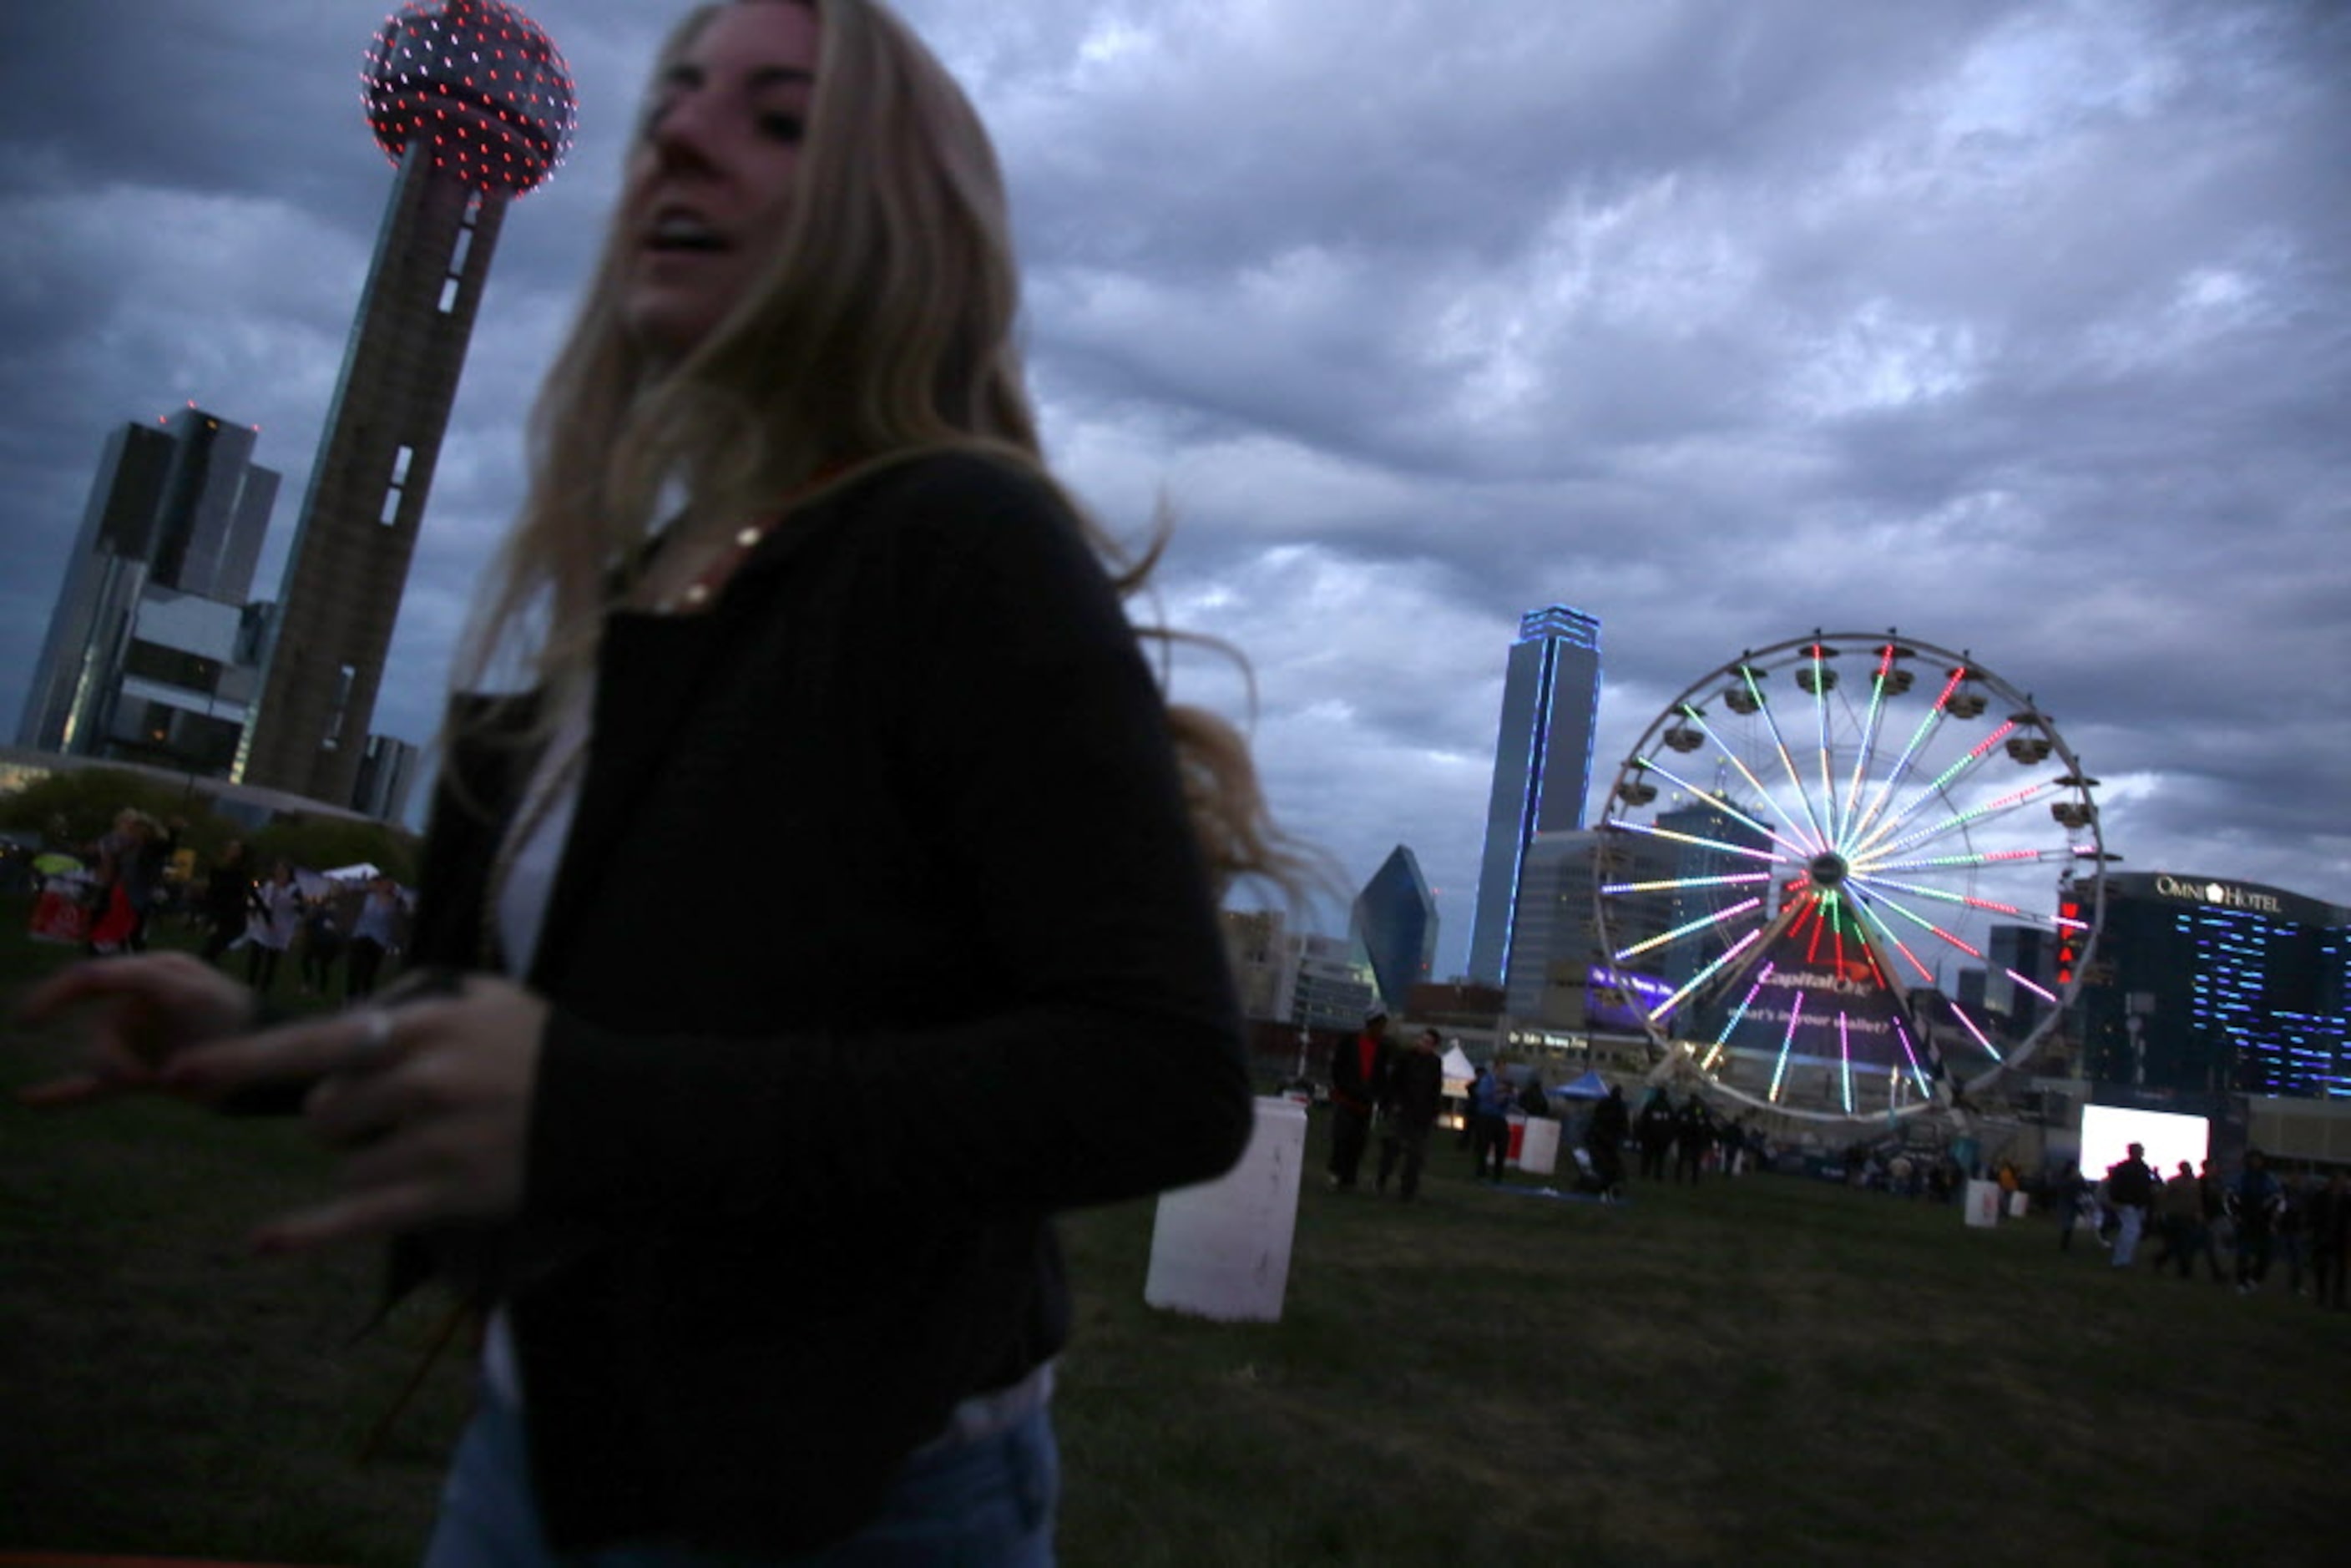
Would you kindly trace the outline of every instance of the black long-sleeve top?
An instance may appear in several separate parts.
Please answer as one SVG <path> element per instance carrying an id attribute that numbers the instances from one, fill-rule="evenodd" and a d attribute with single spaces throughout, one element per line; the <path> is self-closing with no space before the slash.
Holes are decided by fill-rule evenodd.
<path id="1" fill-rule="evenodd" d="M 569 1549 L 659 1531 L 713 1545 L 794 1550 L 852 1529 L 961 1397 L 1014 1382 L 1064 1342 L 1068 1303 L 1048 1214 L 1209 1178 L 1238 1158 L 1251 1122 L 1236 1009 L 1155 685 L 1101 568 L 1050 486 L 993 459 L 936 454 L 865 474 L 797 512 L 760 545 L 705 615 L 611 614 L 601 650 L 590 759 L 529 983 L 552 1001 L 529 1136 L 522 1234 L 555 1242 L 504 1291 L 516 1337 L 541 1501 L 555 1545 Z M 447 771 L 496 810 L 468 814 L 444 790 L 429 837 L 414 949 L 422 963 L 474 966 L 499 822 L 531 760 L 510 747 L 458 747 Z"/>

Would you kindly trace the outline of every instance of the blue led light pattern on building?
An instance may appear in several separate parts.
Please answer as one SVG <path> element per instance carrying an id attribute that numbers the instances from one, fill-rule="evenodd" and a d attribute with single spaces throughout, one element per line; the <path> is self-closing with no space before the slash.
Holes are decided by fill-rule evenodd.
<path id="1" fill-rule="evenodd" d="M 1589 788 L 1601 674 L 1600 623 L 1594 616 L 1555 604 L 1525 614 L 1509 657 L 1469 958 L 1471 977 L 1489 985 L 1506 983 L 1520 873 L 1536 834 L 1581 829 Z"/>

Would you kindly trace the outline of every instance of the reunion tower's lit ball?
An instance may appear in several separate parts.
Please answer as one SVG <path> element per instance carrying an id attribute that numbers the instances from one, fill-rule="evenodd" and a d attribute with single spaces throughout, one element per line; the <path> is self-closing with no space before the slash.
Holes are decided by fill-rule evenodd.
<path id="1" fill-rule="evenodd" d="M 486 191 L 521 193 L 538 185 L 562 160 L 571 145 L 576 120 L 574 87 L 566 63 L 546 33 L 517 8 L 499 0 L 416 0 L 386 20 L 369 50 L 363 78 L 365 110 L 377 139 L 397 164 L 413 141 L 429 144 L 435 166 Z"/>

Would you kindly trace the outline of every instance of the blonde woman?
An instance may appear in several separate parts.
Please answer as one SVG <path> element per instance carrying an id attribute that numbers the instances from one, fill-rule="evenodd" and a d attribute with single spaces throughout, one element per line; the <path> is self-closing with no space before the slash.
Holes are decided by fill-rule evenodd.
<path id="1" fill-rule="evenodd" d="M 1123 616 L 1102 541 L 1045 472 L 1013 342 L 1017 283 L 994 155 L 963 94 L 898 19 L 871 0 L 745 0 L 693 13 L 664 50 L 600 270 L 537 412 L 529 494 L 460 672 L 467 685 L 519 664 L 529 694 L 455 704 L 410 958 L 444 975 L 444 995 L 405 982 L 375 1010 L 250 1035 L 251 1003 L 190 961 L 88 967 L 36 999 L 36 1013 L 94 997 L 132 1000 L 101 1023 L 92 1073 L 41 1092 L 54 1102 L 152 1084 L 208 1102 L 298 1099 L 320 1138 L 346 1152 L 341 1189 L 260 1233 L 268 1250 L 398 1234 L 403 1258 L 456 1265 L 492 1312 L 480 1410 L 460 1448 L 430 1560 L 453 1564 L 624 1549 L 626 1561 L 1049 1563 L 1058 1477 L 1048 1399 L 1069 1316 L 1049 1215 L 1214 1176 L 1237 1158 L 1249 1130 L 1249 1090 L 1212 907 L 1218 878 L 1282 866 L 1235 737 L 1163 701 Z M 670 915 L 678 868 L 705 863 L 726 846 L 689 921 Z M 918 1090 L 944 1116 L 873 1115 Z"/>

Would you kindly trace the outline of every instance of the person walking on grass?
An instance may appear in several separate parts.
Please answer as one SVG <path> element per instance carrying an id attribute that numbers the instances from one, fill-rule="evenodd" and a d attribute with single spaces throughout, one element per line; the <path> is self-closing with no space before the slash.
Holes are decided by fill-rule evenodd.
<path id="1" fill-rule="evenodd" d="M 1385 1096 L 1390 1051 L 1384 1009 L 1374 1007 L 1366 1016 L 1360 1031 L 1335 1045 L 1331 1061 L 1332 1122 L 1332 1148 L 1326 1182 L 1333 1190 L 1352 1190 L 1357 1186 L 1359 1168 L 1368 1143 L 1375 1110 Z"/>
<path id="2" fill-rule="evenodd" d="M 2241 1294 L 2254 1291 L 2263 1283 L 2272 1258 L 2275 1222 L 2283 1194 L 2276 1176 L 2268 1169 L 2265 1155 L 2258 1148 L 2247 1150 L 2243 1168 L 2229 1189 L 2230 1207 L 2236 1233 L 2236 1284 Z"/>
<path id="3" fill-rule="evenodd" d="M 252 866 L 242 840 L 228 841 L 206 876 L 203 907 L 208 928 L 201 955 L 206 963 L 215 963 L 246 933 L 254 888 Z"/>
<path id="4" fill-rule="evenodd" d="M 398 923 L 401 911 L 399 890 L 391 877 L 380 874 L 371 879 L 354 920 L 347 956 L 347 1000 L 358 1000 L 372 996 L 385 956 L 399 947 Z"/>
<path id="5" fill-rule="evenodd" d="M 2069 1252 L 2074 1231 L 2080 1220 L 2087 1186 L 2075 1162 L 2068 1160 L 2063 1163 L 2052 1185 L 2052 1201 L 2057 1212 L 2060 1227 L 2058 1240 L 2058 1250 Z"/>
<path id="6" fill-rule="evenodd" d="M 246 933 L 246 987 L 265 998 L 274 987 L 280 960 L 295 942 L 302 916 L 303 903 L 290 868 L 284 861 L 274 862 L 266 880 L 253 886 L 249 901 Z"/>
<path id="7" fill-rule="evenodd" d="M 1399 1201 L 1412 1201 L 1417 1193 L 1427 1145 L 1442 1100 L 1441 1038 L 1435 1029 L 1423 1029 L 1409 1050 L 1392 1061 L 1388 1073 L 1375 1187 L 1384 1195 L 1392 1175 L 1399 1176 Z"/>
<path id="8" fill-rule="evenodd" d="M 2156 1176 L 2144 1159 L 2144 1145 L 2134 1141 L 2127 1145 L 2126 1157 L 2108 1168 L 2106 1183 L 2107 1201 L 2117 1216 L 2117 1231 L 2110 1260 L 2113 1267 L 2126 1268 L 2134 1261 L 2137 1249 L 2156 1189 Z"/>
<path id="9" fill-rule="evenodd" d="M 1480 1069 L 1471 1087 L 1470 1104 L 1472 1180 L 1489 1179 L 1496 1184 L 1501 1183 L 1507 1160 L 1509 1141 L 1508 1113 L 1513 1098 L 1510 1083 L 1491 1063 Z"/>
<path id="10" fill-rule="evenodd" d="M 1585 1134 L 1585 1147 L 1593 1161 L 1593 1176 L 1600 1186 L 1604 1200 L 1612 1201 L 1624 1196 L 1624 1145 L 1630 1133 L 1630 1114 L 1620 1085 L 1611 1085 L 1606 1096 L 1595 1103 Z"/>
<path id="11" fill-rule="evenodd" d="M 2152 1262 L 2158 1273 L 2169 1263 L 2180 1278 L 2191 1278 L 2195 1260 L 2203 1247 L 2203 1187 L 2189 1161 L 2179 1161 L 2175 1175 L 2164 1182 L 2156 1201 L 2163 1244 Z"/>
<path id="12" fill-rule="evenodd" d="M 2311 1195 L 2306 1220 L 2314 1280 L 2314 1296 L 2320 1308 L 2340 1311 L 2345 1309 L 2346 1265 L 2351 1265 L 2351 1183 L 2346 1183 L 2346 1174 L 2339 1166 L 2329 1174 L 2325 1184 Z"/>

